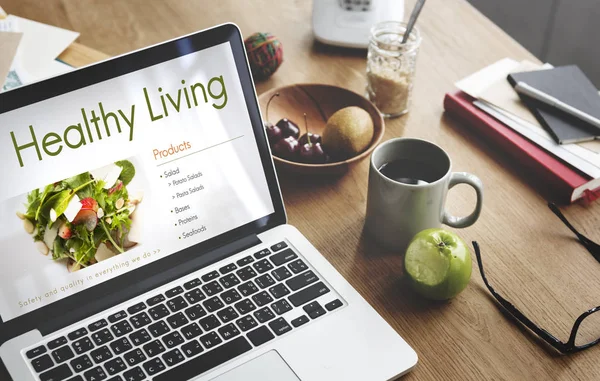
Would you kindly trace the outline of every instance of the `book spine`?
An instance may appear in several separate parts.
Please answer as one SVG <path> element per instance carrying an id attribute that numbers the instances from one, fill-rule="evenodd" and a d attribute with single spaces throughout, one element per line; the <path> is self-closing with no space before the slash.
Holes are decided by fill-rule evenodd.
<path id="1" fill-rule="evenodd" d="M 445 96 L 444 107 L 447 112 L 466 122 L 466 125 L 499 147 L 522 166 L 527 168 L 535 177 L 538 188 L 549 195 L 555 202 L 562 204 L 570 204 L 575 186 L 558 173 L 564 174 L 565 170 L 574 172 L 563 164 L 557 161 L 540 148 L 536 146 L 523 137 L 486 114 L 482 116 L 483 112 L 475 108 L 471 101 L 450 93 Z M 548 160 L 554 160 L 556 165 L 563 166 L 559 171 L 552 170 L 552 165 L 547 163 Z M 585 179 L 581 178 L 581 183 L 585 183 Z"/>

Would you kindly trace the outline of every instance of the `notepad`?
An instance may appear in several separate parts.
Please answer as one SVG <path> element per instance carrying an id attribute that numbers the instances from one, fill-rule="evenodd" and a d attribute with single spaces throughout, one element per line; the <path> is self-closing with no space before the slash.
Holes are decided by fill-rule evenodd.
<path id="1" fill-rule="evenodd" d="M 521 81 L 556 98 L 565 103 L 595 117 L 600 119 L 600 97 L 596 88 L 578 66 L 570 65 L 547 70 L 523 72 L 510 74 L 508 80 L 512 86 Z M 588 141 L 600 138 L 600 132 L 597 128 L 563 112 L 528 97 L 521 96 L 522 101 L 528 106 L 541 124 L 559 144 L 567 144 Z"/>

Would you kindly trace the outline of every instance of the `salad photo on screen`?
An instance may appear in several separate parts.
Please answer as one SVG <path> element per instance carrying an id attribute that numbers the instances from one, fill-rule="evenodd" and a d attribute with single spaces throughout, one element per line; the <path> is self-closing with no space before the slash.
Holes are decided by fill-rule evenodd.
<path id="1" fill-rule="evenodd" d="M 35 245 L 41 254 L 46 255 L 59 262 L 65 263 L 69 272 L 76 271 L 125 252 L 138 244 L 131 235 L 135 212 L 142 200 L 142 193 L 131 194 L 127 187 L 135 176 L 136 171 L 134 165 L 129 160 L 122 160 L 98 169 L 80 174 L 45 186 L 28 193 L 24 211 L 16 213 L 23 222 L 24 230 L 31 235 Z"/>

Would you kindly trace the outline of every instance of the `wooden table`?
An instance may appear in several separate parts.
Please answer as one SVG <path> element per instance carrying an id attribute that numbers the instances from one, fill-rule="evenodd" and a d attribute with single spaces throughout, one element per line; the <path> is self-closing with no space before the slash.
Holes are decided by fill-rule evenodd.
<path id="1" fill-rule="evenodd" d="M 443 114 L 442 100 L 445 93 L 452 90 L 455 81 L 503 57 L 536 60 L 532 55 L 463 0 L 429 0 L 418 23 L 424 37 L 419 57 L 413 105 L 408 115 L 386 122 L 386 139 L 401 136 L 420 137 L 436 142 L 451 154 L 455 170 L 476 173 L 485 184 L 484 209 L 476 226 L 458 232 L 466 241 L 477 240 L 481 245 L 490 282 L 534 321 L 565 341 L 576 317 L 583 311 L 600 304 L 600 265 L 574 240 L 572 235 L 548 209 L 543 198 L 525 181 L 527 174 L 491 146 L 471 135 L 461 125 Z M 282 188 L 291 224 L 296 225 L 419 354 L 419 365 L 405 380 L 591 380 L 600 378 L 600 346 L 573 356 L 560 356 L 540 345 L 538 341 L 503 315 L 484 287 L 475 264 L 471 284 L 461 295 L 446 303 L 431 303 L 418 298 L 402 283 L 403 259 L 401 254 L 383 251 L 362 234 L 366 201 L 368 164 L 366 160 L 342 178 L 308 180 L 282 175 Z M 78 67 L 105 58 L 98 50 L 113 56 L 227 21 L 238 23 L 245 36 L 257 31 L 271 31 L 283 41 L 285 62 L 270 80 L 256 84 L 259 93 L 276 86 L 305 82 L 329 83 L 363 93 L 365 85 L 365 53 L 327 47 L 314 42 L 311 30 L 311 2 L 286 0 L 194 2 L 184 0 L 96 2 L 92 0 L 5 0 L 1 3 L 7 12 L 80 32 L 79 42 L 98 51 L 75 44 L 61 56 L 66 61 Z M 600 203 L 587 207 L 575 205 L 562 209 L 570 220 L 592 238 L 600 242 Z M 466 215 L 474 204 L 474 193 L 468 187 L 459 187 L 450 192 L 448 205 L 451 212 Z M 591 327 L 600 335 L 599 316 Z M 411 8 L 414 0 L 407 0 L 407 9 Z"/>

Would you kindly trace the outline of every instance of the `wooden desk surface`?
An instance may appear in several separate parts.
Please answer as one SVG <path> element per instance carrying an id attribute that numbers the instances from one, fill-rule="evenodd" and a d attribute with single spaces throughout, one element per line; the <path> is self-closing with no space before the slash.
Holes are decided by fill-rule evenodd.
<path id="1" fill-rule="evenodd" d="M 575 241 L 570 233 L 546 207 L 544 199 L 527 184 L 518 166 L 443 114 L 442 100 L 445 92 L 452 90 L 456 80 L 501 58 L 534 59 L 532 55 L 463 0 L 432 0 L 427 3 L 418 24 L 424 37 L 418 63 L 414 102 L 408 115 L 386 122 L 386 139 L 401 136 L 419 137 L 435 141 L 451 154 L 455 170 L 472 172 L 481 178 L 486 187 L 483 212 L 476 226 L 458 232 L 466 241 L 477 240 L 481 246 L 490 282 L 533 320 L 565 341 L 574 320 L 583 311 L 600 304 L 600 265 Z M 503 315 L 484 287 L 475 264 L 471 283 L 463 293 L 449 303 L 429 303 L 415 296 L 402 282 L 403 259 L 400 253 L 384 252 L 362 235 L 366 200 L 368 164 L 367 160 L 340 179 L 302 180 L 282 175 L 282 188 L 291 224 L 296 225 L 419 354 L 419 365 L 405 380 L 588 380 L 600 378 L 600 346 L 573 356 L 559 356 L 548 350 Z M 31 0 L 4 0 L 2 5 L 7 12 L 80 32 L 80 43 L 111 55 L 120 54 L 227 21 L 238 23 L 245 36 L 257 31 L 271 31 L 283 41 L 285 63 L 270 80 L 256 85 L 259 93 L 275 86 L 305 82 L 317 82 L 339 85 L 363 94 L 365 85 L 365 54 L 315 44 L 311 32 L 311 2 L 290 0 L 239 2 L 234 0 L 217 2 L 155 1 Z M 590 207 L 575 205 L 562 209 L 570 220 L 592 238 L 600 242 L 600 202 Z M 474 193 L 468 187 L 458 187 L 450 192 L 448 203 L 451 212 L 467 214 L 474 204 Z M 101 54 L 76 44 L 62 57 L 77 66 L 106 58 Z M 600 333 L 599 317 L 592 327 L 597 337 Z M 407 9 L 412 8 L 413 0 L 407 0 Z"/>

